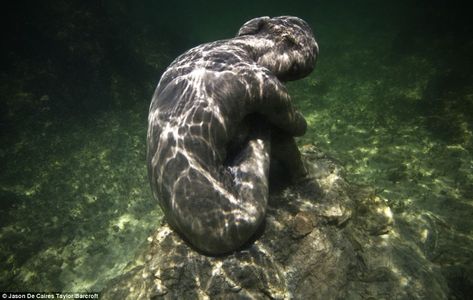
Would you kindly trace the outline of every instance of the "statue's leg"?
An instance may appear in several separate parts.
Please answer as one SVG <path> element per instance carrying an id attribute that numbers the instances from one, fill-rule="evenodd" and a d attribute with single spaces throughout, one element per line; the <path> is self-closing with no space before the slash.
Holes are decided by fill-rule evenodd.
<path id="1" fill-rule="evenodd" d="M 179 232 L 193 246 L 209 254 L 221 254 L 233 251 L 241 247 L 251 239 L 263 223 L 266 212 L 269 190 L 268 184 L 270 157 L 270 129 L 263 126 L 256 126 L 233 158 L 230 158 L 225 166 L 202 166 L 190 155 L 186 158 L 179 154 L 176 159 L 182 158 L 188 162 L 172 163 L 173 166 L 185 166 L 184 170 L 179 172 L 177 180 L 170 178 L 170 182 L 163 186 L 172 188 L 163 199 L 170 199 L 163 207 L 169 224 Z M 169 174 L 176 171 L 171 165 L 169 170 L 164 170 Z"/>
<path id="2" fill-rule="evenodd" d="M 305 178 L 308 173 L 302 161 L 301 154 L 293 137 L 276 128 L 273 127 L 271 133 L 271 157 L 272 163 L 278 164 L 279 170 L 290 183 L 296 183 Z M 279 173 L 278 177 L 281 177 Z"/>

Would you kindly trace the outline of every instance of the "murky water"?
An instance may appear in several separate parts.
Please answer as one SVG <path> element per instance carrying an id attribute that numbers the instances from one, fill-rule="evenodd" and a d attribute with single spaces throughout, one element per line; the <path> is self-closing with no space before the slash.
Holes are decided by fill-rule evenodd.
<path id="1" fill-rule="evenodd" d="M 1 13 L 6 44 L 2 49 L 1 91 L 0 184 L 0 290 L 31 291 L 98 291 L 127 265 L 147 236 L 161 221 L 161 211 L 152 198 L 147 181 L 145 154 L 147 110 L 154 88 L 162 71 L 182 51 L 200 43 L 233 36 L 243 22 L 255 16 L 292 14 L 304 18 L 313 28 L 320 47 L 320 57 L 315 71 L 305 80 L 287 84 L 293 99 L 308 120 L 309 130 L 299 141 L 300 145 L 314 144 L 345 166 L 347 180 L 371 186 L 388 201 L 399 221 L 426 238 L 432 238 L 438 255 L 428 258 L 442 266 L 453 296 L 460 298 L 472 289 L 473 275 L 473 140 L 472 29 L 463 6 L 438 1 L 382 3 L 375 1 L 329 1 L 297 3 L 266 1 L 248 4 L 237 2 L 225 6 L 219 2 L 158 3 L 150 1 L 133 4 L 113 1 L 88 4 L 78 1 L 15 3 Z M 433 219 L 446 227 L 441 233 L 424 231 Z"/>

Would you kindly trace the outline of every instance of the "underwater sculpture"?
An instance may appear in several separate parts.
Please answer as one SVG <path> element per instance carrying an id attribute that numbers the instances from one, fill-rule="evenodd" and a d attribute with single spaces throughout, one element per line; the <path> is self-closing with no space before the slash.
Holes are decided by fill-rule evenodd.
<path id="1" fill-rule="evenodd" d="M 208 43 L 193 48 L 178 57 L 164 72 L 154 94 L 149 111 L 147 141 L 147 165 L 153 195 L 158 201 L 170 226 L 192 245 L 199 250 L 209 254 L 223 254 L 237 249 L 245 244 L 256 232 L 264 219 L 267 205 L 270 161 L 276 161 L 284 167 L 292 180 L 305 176 L 306 172 L 293 137 L 303 135 L 306 129 L 305 119 L 293 106 L 283 82 L 304 77 L 313 70 L 318 52 L 318 46 L 307 23 L 296 17 L 285 16 L 272 18 L 266 17 L 252 19 L 243 25 L 235 38 Z"/>

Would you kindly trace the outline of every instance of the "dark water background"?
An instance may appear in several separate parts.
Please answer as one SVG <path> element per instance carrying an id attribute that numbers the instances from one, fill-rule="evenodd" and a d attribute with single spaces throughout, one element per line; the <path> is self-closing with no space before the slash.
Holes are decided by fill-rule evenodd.
<path id="1" fill-rule="evenodd" d="M 232 37 L 245 21 L 258 16 L 296 15 L 310 22 L 320 46 L 320 56 L 315 72 L 308 78 L 288 85 L 295 103 L 304 113 L 311 128 L 299 141 L 300 145 L 315 144 L 345 166 L 347 178 L 354 183 L 372 185 L 413 231 L 430 220 L 441 220 L 449 230 L 449 237 L 442 237 L 443 254 L 429 259 L 440 265 L 452 291 L 452 298 L 466 298 L 473 290 L 473 29 L 470 12 L 463 3 L 455 1 L 221 1 L 150 1 L 17 1 L 4 4 L 1 11 L 2 35 L 0 82 L 0 290 L 29 291 L 98 291 L 125 267 L 151 230 L 160 224 L 161 212 L 151 196 L 146 177 L 145 154 L 147 111 L 153 90 L 166 66 L 180 53 L 200 43 Z"/>

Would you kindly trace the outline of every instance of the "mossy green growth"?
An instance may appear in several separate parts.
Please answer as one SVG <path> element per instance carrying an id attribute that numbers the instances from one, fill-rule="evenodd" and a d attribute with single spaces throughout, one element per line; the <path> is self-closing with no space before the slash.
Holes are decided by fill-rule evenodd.
<path id="1" fill-rule="evenodd" d="M 13 144 L 2 150 L 2 158 L 6 163 L 2 172 L 0 191 L 3 202 L 2 226 L 0 230 L 1 280 L 4 289 L 30 291 L 73 291 L 100 290 L 107 279 L 113 278 L 131 261 L 140 245 L 146 242 L 147 233 L 160 224 L 161 212 L 150 192 L 145 164 L 146 116 L 145 111 L 136 109 L 127 111 L 104 113 L 91 120 L 74 120 L 70 122 L 48 123 L 27 131 Z"/>

